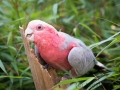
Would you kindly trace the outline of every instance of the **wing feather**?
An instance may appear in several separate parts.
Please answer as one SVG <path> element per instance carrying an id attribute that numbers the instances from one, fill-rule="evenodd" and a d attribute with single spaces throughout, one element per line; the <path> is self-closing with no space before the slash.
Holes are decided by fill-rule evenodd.
<path id="1" fill-rule="evenodd" d="M 76 47 L 72 48 L 68 56 L 68 60 L 70 64 L 74 69 L 78 75 L 83 75 L 93 68 L 95 64 L 95 57 L 92 52 L 90 48 L 88 47 L 84 48 L 80 46 L 78 47 Z"/>

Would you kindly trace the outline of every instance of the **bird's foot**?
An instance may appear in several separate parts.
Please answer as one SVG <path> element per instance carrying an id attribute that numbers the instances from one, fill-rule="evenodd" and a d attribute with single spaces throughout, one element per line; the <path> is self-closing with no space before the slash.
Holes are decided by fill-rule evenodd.
<path id="1" fill-rule="evenodd" d="M 49 64 L 45 64 L 43 67 L 43 68 L 48 70 L 52 68 L 51 67 Z"/>

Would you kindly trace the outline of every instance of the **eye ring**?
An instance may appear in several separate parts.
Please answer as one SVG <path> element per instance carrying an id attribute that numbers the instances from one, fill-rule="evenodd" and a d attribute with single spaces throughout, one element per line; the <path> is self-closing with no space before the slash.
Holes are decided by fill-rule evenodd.
<path id="1" fill-rule="evenodd" d="M 42 25 L 37 25 L 36 28 L 38 30 L 42 30 L 43 26 L 42 28 Z"/>

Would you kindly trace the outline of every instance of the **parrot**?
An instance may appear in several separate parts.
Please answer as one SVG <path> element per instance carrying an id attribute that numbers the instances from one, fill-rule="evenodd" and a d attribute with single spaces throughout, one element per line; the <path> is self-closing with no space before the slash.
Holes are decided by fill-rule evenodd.
<path id="1" fill-rule="evenodd" d="M 79 39 L 76 38 L 66 33 L 59 31 L 58 31 L 51 25 L 41 20 L 33 20 L 28 23 L 28 24 L 25 31 L 25 37 L 31 42 L 35 44 L 35 52 L 39 58 L 41 58 L 42 65 L 46 65 L 47 64 L 58 70 L 64 71 L 68 71 L 70 70 L 77 75 L 81 75 L 80 76 L 85 74 L 95 67 L 95 66 L 99 67 L 103 69 L 108 69 L 105 65 L 98 61 L 96 59 L 92 51 L 89 47 L 84 44 L 84 42 Z"/>

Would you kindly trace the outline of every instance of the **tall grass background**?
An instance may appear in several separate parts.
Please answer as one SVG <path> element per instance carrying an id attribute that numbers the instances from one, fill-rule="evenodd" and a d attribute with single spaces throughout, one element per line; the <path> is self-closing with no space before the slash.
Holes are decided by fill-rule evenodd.
<path id="1" fill-rule="evenodd" d="M 94 0 L 0 0 L 0 90 L 35 90 L 35 88 L 30 70 L 27 59 L 23 44 L 20 33 L 19 28 L 19 26 L 23 26 L 26 27 L 27 23 L 31 20 L 35 19 L 39 19 L 51 24 L 52 25 L 59 31 L 62 31 L 67 33 L 81 40 L 92 49 L 96 56 L 96 59 L 103 63 L 105 65 L 110 69 L 114 71 L 110 72 L 100 72 L 100 73 L 96 71 L 90 72 L 87 74 L 78 78 L 76 78 L 69 80 L 61 82 L 57 85 L 63 84 L 72 83 L 68 88 L 68 90 L 78 90 L 83 87 L 85 87 L 89 90 L 95 90 L 99 87 L 99 90 L 107 90 L 103 83 L 102 82 L 106 80 L 107 80 L 109 86 L 110 84 L 113 88 L 113 90 L 117 90 L 120 89 L 120 42 L 120 34 L 119 36 L 120 27 L 119 22 L 120 24 L 120 1 L 118 0 L 98 0 L 100 1 Z"/>

